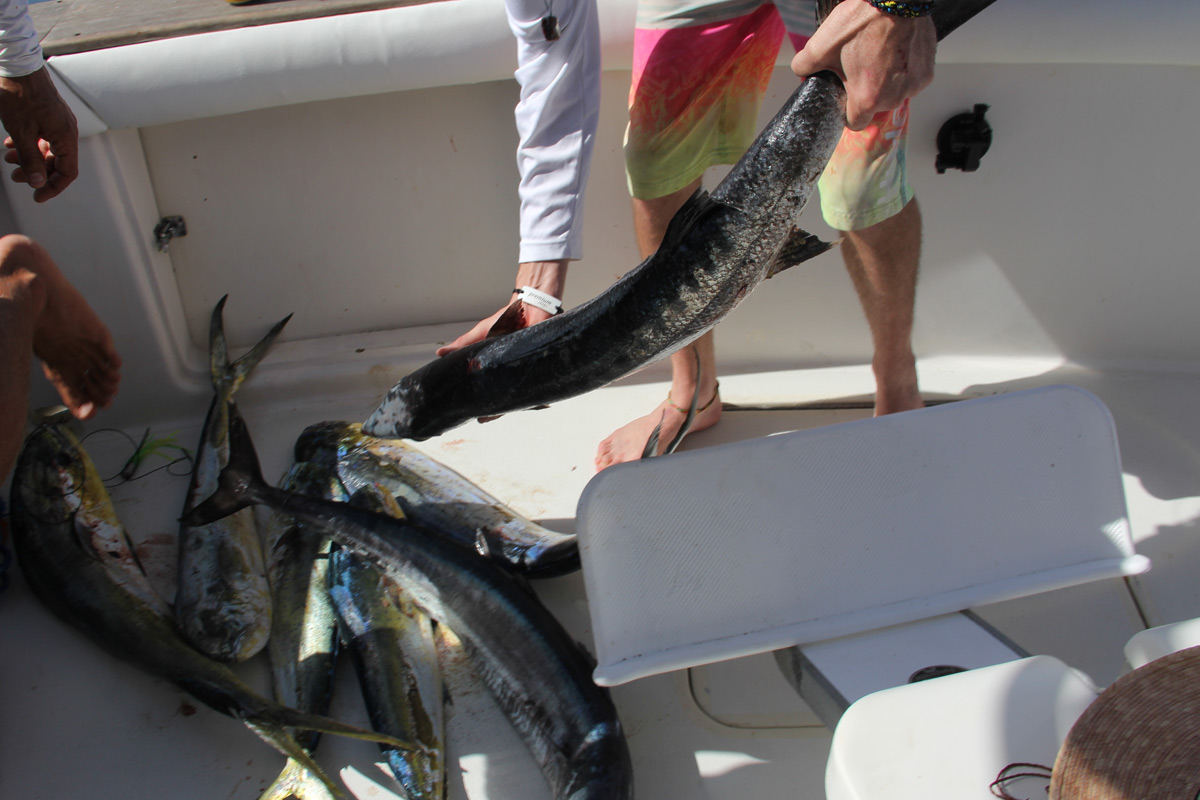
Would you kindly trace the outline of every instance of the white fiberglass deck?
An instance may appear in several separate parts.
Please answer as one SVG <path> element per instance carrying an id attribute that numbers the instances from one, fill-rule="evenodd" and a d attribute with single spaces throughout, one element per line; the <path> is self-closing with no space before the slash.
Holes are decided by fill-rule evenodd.
<path id="1" fill-rule="evenodd" d="M 274 777 L 283 760 L 238 724 L 203 707 L 175 688 L 111 658 L 45 612 L 14 573 L 12 587 L 0 597 L 0 640 L 7 655 L 0 663 L 0 686 L 5 687 L 5 712 L 0 730 L 0 794 L 32 800 L 85 794 L 107 798 L 253 798 Z M 829 733 L 786 685 L 770 657 L 752 657 L 635 681 L 612 690 L 630 738 L 638 797 L 822 797 Z M 541 411 L 510 415 L 487 425 L 471 423 L 423 445 L 428 451 L 548 526 L 572 531 L 575 502 L 590 477 L 594 442 L 622 421 L 629 408 L 652 403 L 666 388 L 655 382 L 614 387 Z M 1123 448 L 1132 453 L 1125 478 L 1137 548 L 1154 559 L 1154 570 L 1139 581 L 1143 594 L 1169 619 L 1181 619 L 1197 602 L 1189 576 L 1196 557 L 1185 512 L 1196 502 L 1157 496 L 1147 486 L 1179 485 L 1186 477 L 1200 482 L 1200 470 L 1169 455 L 1200 451 L 1200 436 L 1170 432 L 1188 427 L 1183 398 L 1197 389 L 1197 381 L 1095 381 L 1076 375 L 1112 407 Z M 983 616 L 1024 647 L 1081 668 L 1104 686 L 1123 671 L 1122 646 L 1142 626 L 1124 582 L 1111 580 L 979 609 Z M 462 770 L 452 781 L 452 798 L 523 800 L 549 796 L 539 772 L 486 693 L 471 682 L 457 682 L 449 727 L 452 762 Z M 304 426 L 326 418 L 354 418 L 369 398 L 347 397 L 286 405 L 246 403 L 244 410 L 269 475 L 283 473 L 293 439 Z M 162 567 L 187 480 L 158 473 L 113 492 L 131 533 L 159 555 L 151 560 Z M 865 417 L 863 409 L 728 412 L 718 428 L 689 437 L 686 449 Z M 839 399 L 856 399 L 868 376 L 864 370 L 828 370 L 796 373 L 731 375 L 722 382 L 729 402 L 754 403 L 763 380 L 809 400 L 805 386 L 823 385 Z M 358 798 L 386 797 L 396 786 L 374 766 L 374 746 L 326 738 L 318 754 L 323 765 L 342 772 Z M 573 634 L 589 643 L 588 616 L 581 578 L 577 575 L 536 584 L 539 594 Z M 346 663 L 339 676 L 335 713 L 353 721 L 366 722 L 353 673 Z M 104 470 L 118 467 L 129 446 L 113 434 L 98 432 L 86 442 Z M 951 391 L 958 372 L 946 362 L 924 373 L 930 392 Z M 182 443 L 196 438 L 201 419 L 152 424 L 155 435 L 177 431 Z M 266 668 L 259 658 L 239 670 L 266 691 Z M 1043 378 L 996 370 L 995 389 Z M 539 446 L 523 450 L 512 445 L 536 430 Z M 165 587 L 172 576 L 157 575 Z"/>

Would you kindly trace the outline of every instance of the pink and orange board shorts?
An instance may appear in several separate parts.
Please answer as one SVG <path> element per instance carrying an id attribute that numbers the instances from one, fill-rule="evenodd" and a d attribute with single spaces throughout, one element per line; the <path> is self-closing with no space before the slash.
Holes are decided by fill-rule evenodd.
<path id="1" fill-rule="evenodd" d="M 639 3 L 630 95 L 630 119 L 625 138 L 625 160 L 630 193 L 635 198 L 651 199 L 676 192 L 692 183 L 711 166 L 736 163 L 757 134 L 757 117 L 785 32 L 800 50 L 816 27 L 815 0 L 781 0 L 776 4 L 750 0 L 690 3 L 679 0 L 643 0 Z M 818 184 L 823 217 L 836 230 L 856 230 L 874 225 L 898 213 L 912 197 L 905 166 L 908 101 L 900 107 L 877 115 L 864 131 L 846 131 Z"/>

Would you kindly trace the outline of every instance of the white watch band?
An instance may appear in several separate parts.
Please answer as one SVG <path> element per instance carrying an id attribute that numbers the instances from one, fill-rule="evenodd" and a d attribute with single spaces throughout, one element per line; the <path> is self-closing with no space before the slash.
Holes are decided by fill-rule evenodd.
<path id="1" fill-rule="evenodd" d="M 521 301 L 552 315 L 557 315 L 563 311 L 561 300 L 547 293 L 527 285 L 517 291 L 518 296 Z"/>

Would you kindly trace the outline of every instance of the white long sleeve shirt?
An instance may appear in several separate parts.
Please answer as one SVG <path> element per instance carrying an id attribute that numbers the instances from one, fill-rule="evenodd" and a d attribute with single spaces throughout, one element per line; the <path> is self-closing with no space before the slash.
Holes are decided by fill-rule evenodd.
<path id="1" fill-rule="evenodd" d="M 520 178 L 520 262 L 576 259 L 582 255 L 582 208 L 599 114 L 600 70 L 599 26 L 596 0 L 505 0 L 510 27 L 518 42 L 518 69 L 514 74 L 522 90 L 514 115 L 519 136 L 517 159 Z M 541 20 L 552 13 L 558 19 L 560 38 L 547 41 Z"/>
<path id="2" fill-rule="evenodd" d="M 0 77 L 20 77 L 35 72 L 43 66 L 44 62 L 38 36 L 29 14 L 26 0 L 0 0 Z"/>

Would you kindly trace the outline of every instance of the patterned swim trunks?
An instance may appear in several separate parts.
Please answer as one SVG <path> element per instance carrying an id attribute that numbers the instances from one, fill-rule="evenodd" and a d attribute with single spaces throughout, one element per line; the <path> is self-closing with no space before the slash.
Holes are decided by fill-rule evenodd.
<path id="1" fill-rule="evenodd" d="M 747 0 L 691 3 L 678 0 L 643 0 L 639 3 L 630 98 L 630 119 L 625 138 L 625 158 L 630 193 L 635 198 L 652 199 L 676 192 L 692 183 L 711 166 L 736 163 L 757 134 L 757 116 L 786 31 L 798 50 L 815 30 L 815 0 L 781 0 L 776 4 Z M 837 149 L 819 183 L 823 215 L 835 230 L 852 230 L 869 227 L 899 212 L 912 197 L 905 166 L 908 101 L 899 108 L 877 115 L 863 132 L 845 131 Z"/>

